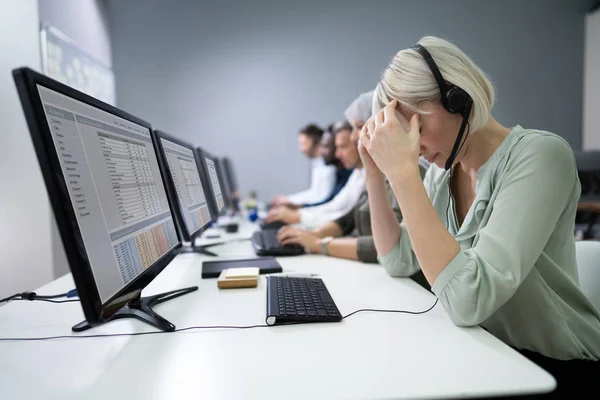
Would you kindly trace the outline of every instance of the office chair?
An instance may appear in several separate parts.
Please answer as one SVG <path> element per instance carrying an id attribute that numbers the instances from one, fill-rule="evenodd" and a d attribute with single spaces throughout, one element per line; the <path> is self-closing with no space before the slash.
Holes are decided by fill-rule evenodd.
<path id="1" fill-rule="evenodd" d="M 575 156 L 577 167 L 578 175 L 581 182 L 582 190 L 581 197 L 577 208 L 576 225 L 576 230 L 581 239 L 600 238 L 600 234 L 595 227 L 600 215 L 600 151 L 576 151 Z"/>
<path id="2" fill-rule="evenodd" d="M 578 241 L 576 244 L 576 258 L 578 267 L 580 286 L 583 292 L 597 310 L 600 310 L 600 242 L 596 241 Z"/>

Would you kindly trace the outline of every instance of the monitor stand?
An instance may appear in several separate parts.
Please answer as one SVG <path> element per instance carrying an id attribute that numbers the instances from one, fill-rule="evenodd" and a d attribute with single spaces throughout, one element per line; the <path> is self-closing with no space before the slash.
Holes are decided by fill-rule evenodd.
<path id="1" fill-rule="evenodd" d="M 91 323 L 84 321 L 72 327 L 72 331 L 77 332 L 81 332 L 114 320 L 125 318 L 134 318 L 142 321 L 154 327 L 163 331 L 175 331 L 175 325 L 159 315 L 152 309 L 153 306 L 192 292 L 197 290 L 198 286 L 194 286 L 145 297 L 139 295 L 135 298 L 131 300 L 114 314 L 98 322 Z"/>
<path id="2" fill-rule="evenodd" d="M 216 243 L 212 243 L 207 245 L 199 246 L 188 244 L 190 245 L 185 245 L 185 244 L 179 249 L 179 253 L 197 253 L 215 257 L 219 256 L 217 254 L 211 251 L 207 250 L 207 248 L 227 243 L 228 242 L 218 242 Z"/>

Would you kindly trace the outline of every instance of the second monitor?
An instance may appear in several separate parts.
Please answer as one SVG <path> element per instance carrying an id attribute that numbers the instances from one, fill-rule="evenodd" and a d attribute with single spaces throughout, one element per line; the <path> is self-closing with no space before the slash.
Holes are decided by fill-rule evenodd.
<path id="1" fill-rule="evenodd" d="M 157 130 L 153 132 L 157 135 L 157 152 L 159 156 L 160 166 L 167 181 L 167 195 L 171 197 L 171 201 L 178 206 L 173 216 L 184 245 L 182 251 L 196 252 L 214 256 L 215 254 L 208 251 L 203 247 L 194 246 L 195 239 L 210 226 L 210 223 L 216 220 L 218 212 L 213 206 L 211 199 L 212 193 L 209 188 L 213 182 L 209 171 L 193 146 L 162 131 Z"/>

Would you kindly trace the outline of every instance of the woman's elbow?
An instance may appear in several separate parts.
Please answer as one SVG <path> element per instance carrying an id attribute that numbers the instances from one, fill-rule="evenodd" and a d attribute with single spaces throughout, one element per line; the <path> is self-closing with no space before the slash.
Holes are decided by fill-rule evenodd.
<path id="1" fill-rule="evenodd" d="M 469 307 L 462 304 L 458 305 L 452 304 L 448 300 L 440 299 L 445 308 L 446 309 L 451 320 L 456 326 L 463 327 L 467 327 L 478 326 L 490 317 L 490 314 L 486 311 L 479 308 L 475 304 Z"/>
<path id="2" fill-rule="evenodd" d="M 411 276 L 414 272 L 407 264 L 396 261 L 394 262 L 382 262 L 383 267 L 387 274 L 391 277 L 407 277 Z"/>

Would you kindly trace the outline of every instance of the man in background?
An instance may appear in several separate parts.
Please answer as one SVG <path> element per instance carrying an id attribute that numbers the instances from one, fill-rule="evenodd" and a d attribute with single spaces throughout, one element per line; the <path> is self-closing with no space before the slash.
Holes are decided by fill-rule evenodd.
<path id="1" fill-rule="evenodd" d="M 300 130 L 298 137 L 299 150 L 311 160 L 311 183 L 310 188 L 304 191 L 286 196 L 282 195 L 275 196 L 271 201 L 272 206 L 282 205 L 288 203 L 294 205 L 298 205 L 319 203 L 327 199 L 333 191 L 336 184 L 336 175 L 337 169 L 334 164 L 327 165 L 321 156 L 321 140 L 324 134 L 323 130 L 314 124 L 310 124 Z"/>
<path id="2" fill-rule="evenodd" d="M 365 188 L 365 178 L 364 171 L 357 146 L 357 138 L 352 137 L 353 127 L 347 122 L 339 124 L 334 130 L 336 150 L 336 156 L 341 162 L 345 168 L 353 170 L 347 182 L 337 195 L 330 201 L 322 205 L 295 210 L 285 207 L 278 207 L 271 209 L 266 219 L 267 223 L 279 221 L 288 224 L 300 224 L 307 229 L 312 229 L 321 226 L 346 214 L 354 207 Z"/>

